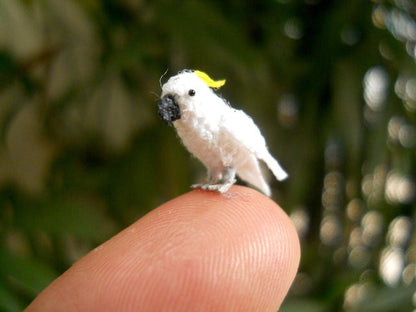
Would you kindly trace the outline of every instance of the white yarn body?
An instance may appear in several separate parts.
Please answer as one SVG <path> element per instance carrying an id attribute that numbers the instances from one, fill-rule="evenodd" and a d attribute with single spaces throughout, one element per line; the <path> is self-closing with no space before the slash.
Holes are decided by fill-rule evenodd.
<path id="1" fill-rule="evenodd" d="M 166 94 L 174 94 L 181 113 L 181 118 L 173 122 L 178 134 L 186 148 L 206 166 L 210 180 L 218 181 L 223 178 L 223 174 L 228 167 L 236 170 L 236 174 L 242 179 L 263 191 L 266 195 L 270 195 L 270 189 L 261 172 L 257 159 L 263 159 L 273 172 L 277 179 L 282 180 L 286 178 L 287 174 L 270 154 L 267 149 L 265 140 L 251 118 L 242 111 L 234 109 L 218 96 L 201 80 L 191 72 L 185 72 L 171 78 L 163 87 L 162 96 Z M 188 93 L 189 89 L 195 89 L 196 95 L 191 97 Z"/>
<path id="2" fill-rule="evenodd" d="M 220 176 L 227 167 L 232 167 L 237 170 L 245 161 L 249 152 L 243 141 L 239 143 L 225 125 L 227 114 L 233 113 L 231 108 L 227 106 L 223 107 L 216 107 L 216 109 L 205 111 L 203 105 L 195 105 L 194 109 L 184 112 L 181 118 L 173 123 L 180 138 L 189 151 L 203 163 L 207 168 L 211 175 L 221 178 Z"/>

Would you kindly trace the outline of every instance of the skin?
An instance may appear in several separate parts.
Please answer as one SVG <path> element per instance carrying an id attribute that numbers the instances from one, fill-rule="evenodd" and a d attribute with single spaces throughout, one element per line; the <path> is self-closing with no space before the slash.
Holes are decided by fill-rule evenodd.
<path id="1" fill-rule="evenodd" d="M 242 311 L 277 311 L 288 291 L 297 271 L 300 257 L 299 240 L 293 225 L 284 211 L 269 198 L 252 189 L 234 185 L 226 194 L 195 190 L 174 199 L 153 210 L 133 224 L 82 258 L 44 290 L 25 311 L 29 312 L 42 311 Z"/>

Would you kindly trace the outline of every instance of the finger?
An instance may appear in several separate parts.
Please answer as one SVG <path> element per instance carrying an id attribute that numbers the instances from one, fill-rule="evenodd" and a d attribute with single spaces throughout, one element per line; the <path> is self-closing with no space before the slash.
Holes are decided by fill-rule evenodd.
<path id="1" fill-rule="evenodd" d="M 300 254 L 299 242 L 295 229 L 284 211 L 271 200 L 258 192 L 245 187 L 235 186 L 225 195 L 196 190 L 179 197 L 160 206 L 114 237 L 91 252 L 75 264 L 40 294 L 26 311 L 49 311 L 276 311 L 285 297 L 297 271 Z"/>

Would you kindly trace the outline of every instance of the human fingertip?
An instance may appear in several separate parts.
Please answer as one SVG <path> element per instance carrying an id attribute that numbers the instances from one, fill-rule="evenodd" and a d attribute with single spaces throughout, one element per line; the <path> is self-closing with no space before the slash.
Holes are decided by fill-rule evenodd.
<path id="1" fill-rule="evenodd" d="M 76 263 L 41 294 L 28 311 L 68 311 L 72 309 L 95 311 L 239 311 L 276 311 L 287 293 L 296 273 L 300 255 L 299 242 L 295 229 L 286 213 L 271 199 L 252 189 L 240 186 L 233 186 L 226 195 L 198 190 L 194 190 L 165 203 L 156 208 Z"/>

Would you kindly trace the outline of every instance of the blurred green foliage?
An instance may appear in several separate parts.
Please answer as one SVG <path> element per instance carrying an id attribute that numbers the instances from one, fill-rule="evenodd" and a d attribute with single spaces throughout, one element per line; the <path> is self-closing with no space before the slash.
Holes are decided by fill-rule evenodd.
<path id="1" fill-rule="evenodd" d="M 216 79 L 227 78 L 223 96 L 250 114 L 262 129 L 272 152 L 290 173 L 290 179 L 282 184 L 273 181 L 274 197 L 288 212 L 297 228 L 302 242 L 302 263 L 291 292 L 281 311 L 409 311 L 415 308 L 416 236 L 413 229 L 416 197 L 415 162 L 416 131 L 415 124 L 416 100 L 416 5 L 410 0 L 261 0 L 229 1 L 109 0 L 64 1 L 48 0 L 0 0 L 0 311 L 20 311 L 50 282 L 84 254 L 128 225 L 157 205 L 188 190 L 190 184 L 204 177 L 203 167 L 182 148 L 173 130 L 158 121 L 155 107 L 160 90 L 159 79 L 167 69 L 167 76 L 185 68 L 202 69 Z"/>

